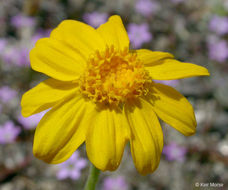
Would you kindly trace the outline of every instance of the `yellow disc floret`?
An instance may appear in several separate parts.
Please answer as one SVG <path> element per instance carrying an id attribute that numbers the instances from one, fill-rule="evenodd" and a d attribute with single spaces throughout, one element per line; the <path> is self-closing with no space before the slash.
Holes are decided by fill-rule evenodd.
<path id="1" fill-rule="evenodd" d="M 119 103 L 123 103 L 126 99 L 135 98 L 146 94 L 148 90 L 147 91 L 146 85 L 151 81 L 148 74 L 145 70 L 142 62 L 137 58 L 137 54 L 134 52 L 130 52 L 127 48 L 121 51 L 115 50 L 114 46 L 110 46 L 112 47 L 107 47 L 105 51 L 103 52 L 96 51 L 94 55 L 91 56 L 87 63 L 87 68 L 83 74 L 80 79 L 80 89 L 83 95 L 84 95 L 91 99 L 95 102 L 99 102 L 101 103 L 119 105 Z"/>

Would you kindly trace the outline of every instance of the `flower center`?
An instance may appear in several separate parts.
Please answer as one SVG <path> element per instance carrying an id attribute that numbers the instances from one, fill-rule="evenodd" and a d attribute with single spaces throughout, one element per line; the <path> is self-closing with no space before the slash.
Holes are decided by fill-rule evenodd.
<path id="1" fill-rule="evenodd" d="M 148 90 L 145 86 L 151 81 L 148 74 L 145 70 L 142 62 L 137 58 L 137 53 L 131 52 L 126 48 L 122 51 L 115 50 L 114 46 L 110 46 L 112 47 L 107 47 L 104 52 L 95 51 L 97 52 L 91 56 L 87 63 L 87 69 L 83 74 L 80 79 L 80 87 L 81 93 L 96 102 L 114 105 L 118 105 L 131 98 L 135 98 L 146 94 Z"/>

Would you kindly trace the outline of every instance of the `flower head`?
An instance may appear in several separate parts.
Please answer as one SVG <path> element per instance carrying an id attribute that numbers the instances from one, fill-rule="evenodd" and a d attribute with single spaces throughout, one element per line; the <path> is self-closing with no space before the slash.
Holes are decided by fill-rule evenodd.
<path id="1" fill-rule="evenodd" d="M 102 190 L 128 190 L 129 188 L 127 183 L 124 177 L 120 176 L 116 177 L 109 177 L 105 178 L 103 185 Z"/>
<path id="2" fill-rule="evenodd" d="M 152 34 L 150 33 L 148 24 L 146 23 L 140 24 L 140 25 L 132 23 L 128 25 L 128 34 L 133 47 L 135 48 L 139 48 L 140 47 L 145 43 L 149 42 L 152 38 Z"/>
<path id="3" fill-rule="evenodd" d="M 159 9 L 159 5 L 156 1 L 150 0 L 138 0 L 135 5 L 135 8 L 136 12 L 137 12 L 144 16 L 149 16 L 154 13 Z"/>
<path id="4" fill-rule="evenodd" d="M 106 22 L 108 18 L 108 15 L 105 13 L 93 12 L 91 13 L 85 13 L 83 17 L 83 18 L 85 21 L 87 23 L 93 27 L 95 27 L 95 28 Z"/>
<path id="5" fill-rule="evenodd" d="M 173 143 L 170 144 L 166 146 L 164 146 L 163 150 L 163 154 L 165 155 L 167 160 L 171 161 L 175 160 L 179 161 L 183 161 L 185 160 L 185 156 L 187 151 L 185 147 L 182 147 L 173 142 Z"/>
<path id="6" fill-rule="evenodd" d="M 5 63 L 15 65 L 20 67 L 29 66 L 29 57 L 28 55 L 29 49 L 25 47 L 22 47 L 15 45 L 6 48 L 2 57 Z"/>
<path id="7" fill-rule="evenodd" d="M 139 50 L 129 50 L 129 39 L 126 31 L 119 16 L 111 16 L 108 21 L 97 29 L 78 21 L 68 20 L 64 21 L 51 33 L 50 37 L 39 40 L 30 53 L 31 66 L 34 70 L 44 73 L 50 77 L 23 95 L 21 103 L 22 109 L 22 115 L 26 117 L 50 108 L 37 126 L 34 139 L 33 152 L 36 157 L 50 163 L 60 163 L 68 159 L 83 142 L 85 141 L 88 158 L 97 168 L 103 171 L 108 170 L 112 171 L 117 169 L 120 164 L 126 142 L 130 141 L 131 151 L 136 168 L 143 175 L 153 172 L 158 166 L 163 146 L 163 133 L 158 118 L 159 117 L 186 136 L 195 134 L 196 123 L 193 108 L 186 98 L 174 89 L 168 86 L 154 82 L 153 80 L 171 80 L 195 76 L 209 75 L 206 68 L 196 65 L 178 61 L 169 53 L 152 51 L 143 49 Z"/>
<path id="8" fill-rule="evenodd" d="M 209 25 L 210 30 L 220 35 L 227 34 L 228 32 L 228 17 L 222 17 L 215 15 L 211 18 Z"/>
<path id="9" fill-rule="evenodd" d="M 87 163 L 86 159 L 80 158 L 79 156 L 79 152 L 75 152 L 68 160 L 58 165 L 57 179 L 62 180 L 68 178 L 70 178 L 74 180 L 79 179 L 81 175 L 81 170 L 86 167 Z"/>
<path id="10" fill-rule="evenodd" d="M 228 46 L 226 41 L 224 40 L 211 39 L 208 44 L 209 54 L 210 59 L 220 62 L 223 62 L 227 60 L 228 58 Z"/>
<path id="11" fill-rule="evenodd" d="M 5 48 L 7 44 L 7 40 L 3 38 L 0 38 L 0 54 L 1 56 L 2 52 Z"/>
<path id="12" fill-rule="evenodd" d="M 9 121 L 0 126 L 0 144 L 6 144 L 14 142 L 17 137 L 19 134 L 21 130 L 20 129 L 20 128 L 14 125 L 13 122 Z"/>
<path id="13" fill-rule="evenodd" d="M 11 18 L 11 23 L 14 27 L 18 28 L 27 27 L 31 27 L 35 25 L 35 20 L 34 18 L 22 15 L 16 15 Z"/>
<path id="14" fill-rule="evenodd" d="M 10 101 L 11 100 L 16 97 L 17 93 L 16 91 L 8 86 L 4 86 L 0 87 L 0 102 L 6 103 Z"/>

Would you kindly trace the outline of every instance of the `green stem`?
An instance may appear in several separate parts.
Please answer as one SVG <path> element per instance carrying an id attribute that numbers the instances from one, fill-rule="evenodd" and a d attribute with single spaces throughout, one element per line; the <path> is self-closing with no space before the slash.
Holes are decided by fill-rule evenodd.
<path id="1" fill-rule="evenodd" d="M 87 179 L 87 180 L 84 190 L 95 190 L 96 184 L 98 180 L 100 172 L 100 170 L 99 170 L 94 166 L 92 165 L 94 164 L 91 164 L 90 169 L 89 175 Z"/>

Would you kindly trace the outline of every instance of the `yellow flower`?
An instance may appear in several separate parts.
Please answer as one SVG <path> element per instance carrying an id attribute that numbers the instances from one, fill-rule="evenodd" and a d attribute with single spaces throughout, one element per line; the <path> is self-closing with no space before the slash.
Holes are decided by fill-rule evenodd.
<path id="1" fill-rule="evenodd" d="M 153 51 L 144 49 L 136 50 L 129 50 L 129 38 L 119 16 L 111 16 L 108 22 L 95 29 L 81 22 L 70 20 L 63 21 L 57 28 L 53 30 L 49 38 L 40 39 L 30 53 L 31 66 L 33 70 L 46 74 L 50 77 L 23 95 L 21 103 L 22 109 L 22 115 L 26 117 L 51 108 L 42 119 L 37 127 L 34 139 L 33 152 L 36 157 L 46 162 L 55 164 L 63 162 L 70 157 L 81 144 L 85 141 L 88 158 L 101 171 L 118 169 L 126 143 L 130 141 L 131 152 L 137 171 L 144 175 L 153 172 L 158 166 L 163 146 L 163 134 L 158 117 L 186 136 L 195 134 L 196 123 L 193 108 L 186 98 L 169 86 L 153 82 L 153 80 L 167 80 L 178 79 L 195 76 L 210 75 L 204 67 L 178 61 L 169 53 Z"/>

